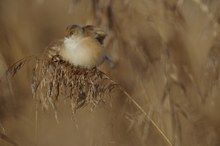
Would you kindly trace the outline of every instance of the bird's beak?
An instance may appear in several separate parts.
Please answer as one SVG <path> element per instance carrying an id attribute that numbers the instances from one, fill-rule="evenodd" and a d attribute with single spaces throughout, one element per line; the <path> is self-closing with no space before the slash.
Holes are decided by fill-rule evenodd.
<path id="1" fill-rule="evenodd" d="M 105 31 L 101 30 L 96 30 L 94 33 L 94 38 L 96 38 L 102 45 L 103 43 L 103 42 L 105 38 L 107 35 L 107 33 Z"/>

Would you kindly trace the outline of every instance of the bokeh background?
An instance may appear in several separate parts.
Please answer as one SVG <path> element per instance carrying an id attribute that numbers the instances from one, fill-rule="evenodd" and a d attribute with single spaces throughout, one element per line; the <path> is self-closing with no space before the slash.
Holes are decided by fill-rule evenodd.
<path id="1" fill-rule="evenodd" d="M 120 0 L 116 1 L 110 0 L 21 0 L 0 0 L 0 75 L 1 79 L 0 92 L 0 131 L 21 146 L 142 146 L 161 146 L 170 145 L 161 134 L 136 106 L 120 91 L 111 94 L 111 98 L 104 104 L 100 104 L 92 113 L 88 108 L 80 109 L 73 118 L 70 109 L 65 103 L 60 104 L 58 111 L 59 124 L 55 119 L 53 110 L 46 111 L 36 107 L 36 102 L 32 99 L 31 90 L 31 69 L 33 65 L 28 65 L 21 70 L 12 78 L 7 78 L 4 73 L 8 67 L 21 58 L 31 55 L 40 55 L 48 44 L 52 41 L 63 37 L 65 27 L 70 24 L 77 24 L 81 25 L 92 24 L 102 28 L 109 33 L 104 44 L 114 63 L 114 67 L 110 67 L 105 62 L 99 69 L 104 71 L 114 80 L 122 85 L 126 90 L 155 122 L 173 144 L 175 146 L 220 146 L 220 85 L 219 72 L 220 50 L 220 0 Z M 11 144 L 0 138 L 0 146 L 11 146 Z"/>

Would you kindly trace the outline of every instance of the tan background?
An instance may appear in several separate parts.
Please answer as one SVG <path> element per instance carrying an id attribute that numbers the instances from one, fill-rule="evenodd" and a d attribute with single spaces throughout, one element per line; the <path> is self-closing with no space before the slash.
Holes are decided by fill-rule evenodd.
<path id="1" fill-rule="evenodd" d="M 108 73 L 110 77 L 122 85 L 128 92 L 141 106 L 157 124 L 175 146 L 220 146 L 220 91 L 219 81 L 220 41 L 219 31 L 220 19 L 220 0 L 120 0 L 116 1 L 106 0 L 31 0 L 0 0 L 0 75 L 2 77 L 7 67 L 23 57 L 35 54 L 40 54 L 43 50 L 52 40 L 62 38 L 65 27 L 69 24 L 94 24 L 106 30 L 108 34 L 105 45 L 115 64 L 114 68 L 110 68 L 107 64 L 102 65 L 101 69 Z M 131 102 L 121 93 L 113 94 L 111 99 L 104 105 L 100 105 L 93 113 L 86 108 L 79 111 L 75 119 L 71 121 L 71 112 L 65 103 L 61 104 L 58 112 L 59 124 L 56 123 L 52 110 L 44 112 L 39 108 L 38 119 L 36 123 L 36 110 L 35 103 L 31 96 L 30 80 L 31 76 L 31 64 L 21 70 L 11 81 L 13 88 L 9 88 L 10 84 L 5 79 L 1 82 L 0 91 L 0 113 L 1 131 L 17 142 L 19 146 L 105 146 L 160 146 L 169 145 L 155 128 Z M 0 139 L 0 146 L 11 146 L 6 142 Z"/>

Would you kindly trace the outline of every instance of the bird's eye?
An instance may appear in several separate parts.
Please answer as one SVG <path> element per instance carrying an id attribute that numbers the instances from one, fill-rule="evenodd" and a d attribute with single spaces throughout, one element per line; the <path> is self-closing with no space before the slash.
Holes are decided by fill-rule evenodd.
<path id="1" fill-rule="evenodd" d="M 73 35 L 74 33 L 72 31 L 68 34 L 70 35 Z"/>

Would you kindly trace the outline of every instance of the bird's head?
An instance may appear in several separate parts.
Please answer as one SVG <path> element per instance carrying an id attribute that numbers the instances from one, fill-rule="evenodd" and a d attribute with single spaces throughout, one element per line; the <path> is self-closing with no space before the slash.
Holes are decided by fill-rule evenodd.
<path id="1" fill-rule="evenodd" d="M 67 26 L 66 30 L 65 31 L 65 37 L 68 38 L 74 37 L 73 38 L 82 36 L 83 35 L 83 31 L 82 27 L 81 27 L 78 25 L 75 24 Z"/>
<path id="2" fill-rule="evenodd" d="M 98 41 L 99 41 L 100 45 L 101 43 L 102 45 L 105 38 L 107 35 L 107 33 L 100 28 L 96 27 L 92 25 L 87 25 L 82 28 L 83 30 L 84 35 L 86 36 L 90 36 L 94 38 Z"/>
<path id="3" fill-rule="evenodd" d="M 60 52 L 59 54 L 62 58 L 63 60 L 67 61 L 76 66 L 79 66 L 88 68 L 92 68 L 97 66 L 101 64 L 104 60 L 105 50 L 103 45 L 102 44 L 106 36 L 106 34 L 104 31 L 97 27 L 89 25 L 82 27 L 81 27 L 77 25 L 71 25 L 66 28 L 66 30 L 65 37 L 63 41 L 63 47 Z"/>

